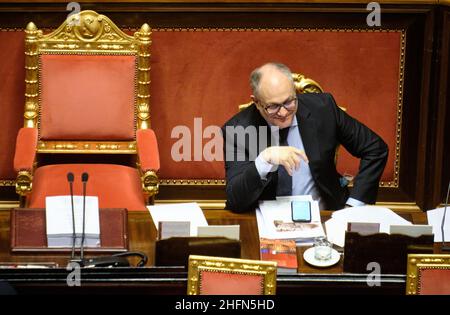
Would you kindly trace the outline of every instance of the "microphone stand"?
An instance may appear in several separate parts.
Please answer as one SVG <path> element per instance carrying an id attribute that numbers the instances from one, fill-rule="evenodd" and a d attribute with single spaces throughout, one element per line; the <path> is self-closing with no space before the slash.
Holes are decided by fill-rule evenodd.
<path id="1" fill-rule="evenodd" d="M 442 243 L 441 250 L 444 251 L 450 251 L 450 246 L 446 246 L 445 243 L 445 237 L 444 228 L 446 215 L 447 207 L 449 201 L 450 185 L 450 181 L 449 183 L 446 198 L 445 204 L 444 207 L 444 211 L 442 220 L 441 225 Z"/>
<path id="2" fill-rule="evenodd" d="M 71 198 L 72 216 L 72 224 L 73 229 L 72 240 L 72 244 L 71 259 L 74 259 L 75 253 L 76 234 L 75 219 L 74 203 L 73 196 L 73 184 L 74 183 L 70 182 L 70 190 Z"/>
<path id="3" fill-rule="evenodd" d="M 74 209 L 73 190 L 73 186 L 74 176 L 72 172 L 70 172 L 67 174 L 67 178 L 69 183 L 70 191 L 71 202 L 72 220 L 72 226 L 73 230 L 72 237 L 72 243 L 71 260 L 73 260 L 75 255 L 76 232 L 75 229 L 75 214 Z"/>
<path id="4" fill-rule="evenodd" d="M 84 251 L 85 231 L 85 206 L 86 190 L 86 186 L 88 178 L 88 174 L 87 173 L 83 173 L 82 175 L 83 189 L 83 210 L 82 223 L 83 221 L 82 230 L 81 249 L 80 254 L 80 259 L 83 263 L 84 259 Z"/>
<path id="5" fill-rule="evenodd" d="M 82 232 L 80 248 L 80 259 L 74 260 L 75 234 L 75 216 L 74 212 L 72 184 L 74 178 L 72 173 L 68 173 L 68 179 L 71 185 L 70 187 L 71 191 L 72 205 L 73 231 L 73 238 L 72 257 L 71 262 L 76 262 L 82 267 L 129 267 L 130 265 L 128 261 L 125 256 L 137 255 L 141 257 L 141 260 L 137 266 L 137 267 L 141 267 L 145 265 L 147 261 L 147 257 L 144 253 L 136 252 L 128 252 L 116 254 L 111 256 L 86 259 L 84 257 L 85 226 L 86 198 L 86 187 L 89 175 L 86 172 L 82 173 L 83 193 L 83 197 Z"/>

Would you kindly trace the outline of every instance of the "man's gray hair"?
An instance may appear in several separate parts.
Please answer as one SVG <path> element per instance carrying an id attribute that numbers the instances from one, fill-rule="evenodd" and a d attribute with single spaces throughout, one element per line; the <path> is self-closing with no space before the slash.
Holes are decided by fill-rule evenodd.
<path id="1" fill-rule="evenodd" d="M 293 85 L 294 83 L 291 70 L 285 65 L 280 63 L 273 62 L 270 62 L 259 67 L 252 71 L 251 75 L 250 76 L 250 85 L 254 96 L 258 97 L 259 84 L 262 76 L 261 69 L 262 68 L 267 66 L 271 66 L 277 69 L 282 73 L 286 75 Z"/>

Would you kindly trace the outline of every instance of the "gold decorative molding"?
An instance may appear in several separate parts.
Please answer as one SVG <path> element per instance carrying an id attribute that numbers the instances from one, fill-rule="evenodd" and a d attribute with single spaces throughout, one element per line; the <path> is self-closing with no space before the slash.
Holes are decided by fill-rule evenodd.
<path id="1" fill-rule="evenodd" d="M 205 256 L 191 255 L 189 256 L 188 279 L 188 295 L 198 295 L 200 292 L 202 281 L 201 275 L 202 271 L 218 272 L 230 274 L 262 276 L 263 280 L 261 284 L 261 293 L 265 295 L 275 295 L 276 291 L 276 285 L 277 263 L 270 261 L 264 261 L 241 259 Z"/>
<path id="2" fill-rule="evenodd" d="M 45 141 L 41 140 L 38 141 L 37 152 L 40 153 L 62 153 L 93 154 L 97 154 L 101 153 L 108 154 L 114 153 L 119 154 L 136 154 L 136 142 L 134 141 L 115 142 L 105 141 L 79 141 L 81 142 L 73 141 Z"/>
<path id="3" fill-rule="evenodd" d="M 400 66 L 399 70 L 398 89 L 397 116 L 396 123 L 395 147 L 394 170 L 394 176 L 393 181 L 389 182 L 380 182 L 380 187 L 393 187 L 398 188 L 399 186 L 400 158 L 402 120 L 403 106 L 403 96 L 404 80 L 405 62 L 405 58 L 406 50 L 405 52 L 406 42 L 406 31 L 402 29 L 401 36 L 401 40 L 399 62 Z"/>
<path id="4" fill-rule="evenodd" d="M 18 208 L 20 205 L 19 201 L 0 201 L 0 211 L 9 211 L 9 210 L 14 208 Z"/>
<path id="5" fill-rule="evenodd" d="M 4 187 L 15 186 L 15 182 L 17 181 L 14 180 L 0 180 L 0 187 Z"/>
<path id="6" fill-rule="evenodd" d="M 26 82 L 25 91 L 25 103 L 24 116 L 25 120 L 24 127 L 33 128 L 37 127 L 39 100 L 38 68 L 38 45 L 37 43 L 38 39 L 42 37 L 42 31 L 39 31 L 34 23 L 30 21 L 25 30 L 25 84 Z"/>
<path id="7" fill-rule="evenodd" d="M 150 101 L 149 103 L 150 95 L 150 57 L 149 48 L 151 44 L 151 29 L 148 24 L 144 24 L 139 31 L 133 34 L 139 43 L 138 50 L 138 76 L 137 80 L 138 86 L 137 105 L 138 119 L 138 129 L 146 129 L 150 128 Z"/>
<path id="8" fill-rule="evenodd" d="M 293 27 L 289 28 L 265 28 L 261 27 L 257 28 L 244 28 L 240 27 L 228 28 L 201 27 L 192 27 L 188 28 L 178 27 L 167 27 L 163 28 L 153 28 L 152 31 L 155 32 L 214 32 L 212 31 L 221 32 L 245 32 L 249 31 L 256 32 L 319 32 L 338 32 L 342 33 L 369 32 L 381 33 L 394 32 L 401 32 L 405 29 L 383 29 L 361 28 L 316 28 L 312 27 L 304 28 Z"/>
<path id="9" fill-rule="evenodd" d="M 226 183 L 224 179 L 160 179 L 160 184 L 164 186 L 192 186 L 190 185 L 198 186 L 202 186 L 206 185 L 208 186 L 213 185 L 224 186 Z"/>
<path id="10" fill-rule="evenodd" d="M 425 269 L 450 269 L 450 255 L 446 254 L 409 254 L 407 261 L 407 268 L 406 291 L 406 295 L 413 295 L 420 294 L 420 283 L 421 271 Z"/>
<path id="11" fill-rule="evenodd" d="M 76 14 L 70 15 L 66 20 L 59 28 L 47 35 L 40 36 L 40 41 L 39 50 L 52 51 L 56 53 L 62 49 L 75 50 L 78 52 L 83 51 L 93 51 L 116 50 L 124 52 L 135 52 L 140 44 L 133 37 L 128 35 L 123 32 L 107 17 L 91 10 L 87 10 Z"/>
<path id="12" fill-rule="evenodd" d="M 376 202 L 375 206 L 379 206 L 388 208 L 394 211 L 408 212 L 411 213 L 423 212 L 418 205 L 414 202 L 388 202 L 385 201 L 381 202 Z"/>

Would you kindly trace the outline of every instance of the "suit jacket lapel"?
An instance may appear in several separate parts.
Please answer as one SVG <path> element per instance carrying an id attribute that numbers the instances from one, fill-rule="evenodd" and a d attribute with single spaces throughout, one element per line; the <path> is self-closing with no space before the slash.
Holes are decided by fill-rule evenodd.
<path id="1" fill-rule="evenodd" d="M 268 124 L 264 118 L 262 117 L 260 113 L 256 107 L 256 105 L 251 105 L 252 107 L 252 122 L 249 124 L 254 126 L 257 128 L 258 140 L 258 154 L 263 150 L 268 147 L 272 144 L 271 130 Z M 265 146 L 261 146 L 262 142 L 261 144 L 259 137 L 263 136 L 259 133 L 263 130 L 265 130 L 265 134 L 266 138 Z"/>
<path id="2" fill-rule="evenodd" d="M 322 184 L 323 180 L 321 177 L 321 172 L 319 172 L 320 164 L 320 144 L 319 142 L 317 122 L 312 116 L 310 110 L 301 102 L 301 98 L 299 98 L 299 107 L 297 111 L 297 117 L 299 130 L 302 140 L 304 146 L 305 152 L 309 160 L 309 165 L 311 173 L 317 185 L 323 192 L 328 194 L 329 196 L 333 196 L 333 193 L 329 190 L 327 186 Z"/>
<path id="3" fill-rule="evenodd" d="M 297 113 L 298 128 L 300 133 L 305 150 L 307 156 L 310 161 L 315 161 L 320 160 L 319 141 L 317 133 L 317 124 L 316 120 L 312 117 L 311 113 L 307 107 L 303 104 L 301 98 L 299 98 L 299 103 Z"/>

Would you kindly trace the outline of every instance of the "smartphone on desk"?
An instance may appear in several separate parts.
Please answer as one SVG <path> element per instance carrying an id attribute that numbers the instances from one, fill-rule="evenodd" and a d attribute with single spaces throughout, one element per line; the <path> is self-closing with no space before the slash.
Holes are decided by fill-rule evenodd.
<path id="1" fill-rule="evenodd" d="M 309 201 L 291 201 L 291 205 L 292 221 L 297 222 L 301 222 L 306 223 L 311 222 L 311 205 Z"/>

